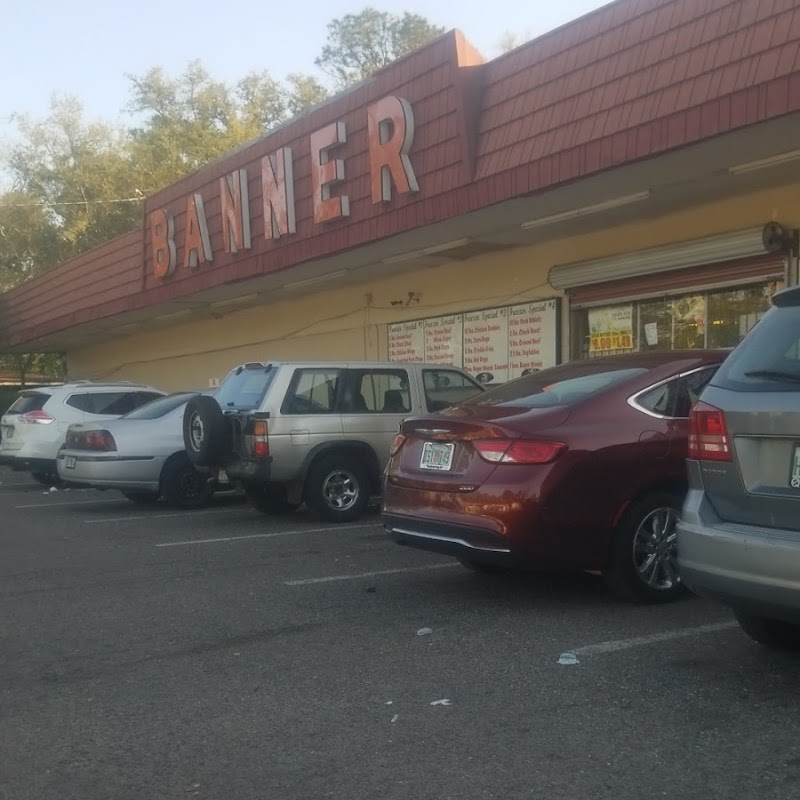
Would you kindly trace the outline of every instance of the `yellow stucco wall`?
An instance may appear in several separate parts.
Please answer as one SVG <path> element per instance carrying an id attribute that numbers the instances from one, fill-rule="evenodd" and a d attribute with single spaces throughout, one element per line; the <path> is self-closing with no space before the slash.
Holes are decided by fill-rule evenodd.
<path id="1" fill-rule="evenodd" d="M 581 236 L 557 240 L 386 279 L 369 281 L 343 290 L 321 290 L 304 298 L 226 314 L 220 318 L 206 317 L 69 351 L 67 355 L 70 378 L 109 378 L 147 381 L 168 390 L 207 387 L 210 378 L 221 378 L 236 364 L 247 360 L 328 359 L 385 359 L 387 355 L 387 323 L 559 296 L 546 281 L 552 264 L 597 258 L 757 226 L 774 219 L 789 227 L 800 227 L 797 186 L 787 186 L 691 208 L 659 218 L 636 222 Z M 407 299 L 409 292 L 419 293 L 420 302 L 407 306 L 391 306 L 394 300 Z M 563 314 L 563 356 L 568 354 L 568 314 Z"/>

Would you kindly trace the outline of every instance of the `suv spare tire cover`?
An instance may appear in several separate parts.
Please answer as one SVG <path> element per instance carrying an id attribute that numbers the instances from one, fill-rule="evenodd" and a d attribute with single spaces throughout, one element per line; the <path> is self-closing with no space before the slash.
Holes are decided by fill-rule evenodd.
<path id="1" fill-rule="evenodd" d="M 221 408 L 213 397 L 201 395 L 188 400 L 183 419 L 183 435 L 185 449 L 192 463 L 198 466 L 213 466 L 220 465 L 223 457 L 229 448 L 229 432 L 228 425 Z"/>

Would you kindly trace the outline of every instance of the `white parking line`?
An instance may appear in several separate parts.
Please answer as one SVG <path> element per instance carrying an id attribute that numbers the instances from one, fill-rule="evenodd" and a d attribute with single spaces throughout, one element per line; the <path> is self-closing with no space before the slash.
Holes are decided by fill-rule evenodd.
<path id="1" fill-rule="evenodd" d="M 155 519 L 171 518 L 190 515 L 195 516 L 201 516 L 230 511 L 230 508 L 215 508 L 213 509 L 197 510 L 169 513 L 157 513 L 142 515 L 83 520 L 83 524 L 90 524 L 113 523 L 136 521 Z"/>
<path id="2" fill-rule="evenodd" d="M 330 576 L 318 578 L 303 579 L 283 582 L 288 586 L 297 586 L 317 584 L 379 576 L 423 571 L 455 567 L 460 566 L 458 563 L 443 563 L 441 564 L 428 565 L 417 567 L 411 567 L 367 572 L 356 574 L 350 574 Z"/>
<path id="3" fill-rule="evenodd" d="M 733 621 L 716 623 L 654 634 L 618 640 L 611 640 L 575 649 L 570 652 L 576 655 L 600 654 L 620 651 L 678 639 L 692 637 L 704 634 L 722 631 L 737 627 L 737 623 Z"/>
<path id="4" fill-rule="evenodd" d="M 380 526 L 376 524 L 363 524 L 361 525 L 342 527 L 342 526 L 315 528 L 281 531 L 269 533 L 205 539 L 163 543 L 156 544 L 155 547 L 174 547 L 214 543 L 220 543 L 253 539 L 280 537 L 315 533 L 359 529 L 360 528 L 375 528 Z"/>
<path id="5" fill-rule="evenodd" d="M 72 506 L 88 504 L 107 504 L 112 503 L 121 504 L 125 501 L 121 498 L 117 499 L 106 499 L 90 500 L 61 502 L 28 504 L 15 506 L 15 509 L 48 508 L 67 506 Z"/>

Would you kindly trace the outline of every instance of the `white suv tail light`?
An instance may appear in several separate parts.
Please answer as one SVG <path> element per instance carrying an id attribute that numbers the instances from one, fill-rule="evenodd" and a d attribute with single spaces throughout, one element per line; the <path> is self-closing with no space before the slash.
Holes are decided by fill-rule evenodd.
<path id="1" fill-rule="evenodd" d="M 34 410 L 20 415 L 18 416 L 17 421 L 24 424 L 39 424 L 48 425 L 55 421 L 53 417 L 41 410 Z"/>

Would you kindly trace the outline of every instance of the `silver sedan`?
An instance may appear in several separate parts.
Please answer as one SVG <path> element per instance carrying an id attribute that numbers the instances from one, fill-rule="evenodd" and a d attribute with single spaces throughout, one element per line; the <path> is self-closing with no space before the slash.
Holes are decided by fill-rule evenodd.
<path id="1" fill-rule="evenodd" d="M 169 505 L 184 508 L 195 508 L 205 505 L 218 488 L 228 488 L 225 476 L 204 474 L 193 467 L 185 452 L 182 429 L 184 408 L 188 400 L 201 392 L 181 392 L 159 398 L 118 419 L 92 424 L 73 424 L 68 428 L 65 444 L 57 458 L 59 476 L 67 484 L 119 490 L 131 501 L 141 504 L 155 503 L 162 496 Z"/>

